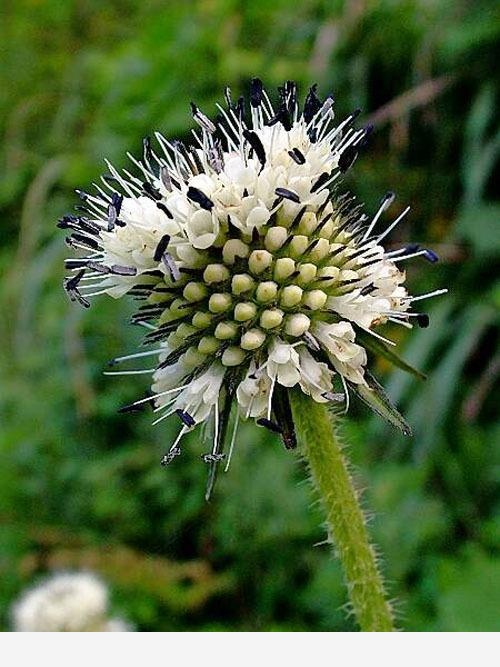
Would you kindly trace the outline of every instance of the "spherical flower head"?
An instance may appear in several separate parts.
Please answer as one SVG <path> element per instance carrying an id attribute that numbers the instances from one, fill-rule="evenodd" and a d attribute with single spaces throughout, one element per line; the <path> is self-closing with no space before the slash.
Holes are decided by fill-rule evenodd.
<path id="1" fill-rule="evenodd" d="M 74 632 L 97 631 L 128 631 L 128 626 L 120 619 L 108 619 L 108 591 L 103 582 L 93 574 L 84 572 L 62 572 L 54 575 L 37 586 L 28 591 L 14 604 L 12 612 L 14 632 Z"/>
<path id="2" fill-rule="evenodd" d="M 281 434 L 287 448 L 296 444 L 286 391 L 296 386 L 317 402 L 348 402 L 350 389 L 405 432 L 410 430 L 367 370 L 367 348 L 396 360 L 389 341 L 375 330 L 389 321 L 411 328 L 413 320 L 425 326 L 426 316 L 412 311 L 413 298 L 407 294 L 400 262 L 418 255 L 435 262 L 435 254 L 413 246 L 387 252 L 381 242 L 408 212 L 408 208 L 381 232 L 379 221 L 394 199 L 392 192 L 384 196 L 374 217 L 365 215 L 353 196 L 339 190 L 343 172 L 349 169 L 364 146 L 371 128 L 354 128 L 357 112 L 335 124 L 333 98 L 320 99 L 313 85 L 300 109 L 295 83 L 287 82 L 280 88 L 278 104 L 273 106 L 259 79 L 253 79 L 248 104 L 241 97 L 235 105 L 228 89 L 216 123 L 192 105 L 193 118 L 198 126 L 191 147 L 156 134 L 157 149 L 146 138 L 141 161 L 132 157 L 138 175 L 116 170 L 112 164 L 93 194 L 80 192 L 86 215 L 62 217 L 59 226 L 73 230 L 67 244 L 83 251 L 85 256 L 67 261 L 72 274 L 64 283 L 69 296 L 87 306 L 91 297 L 105 293 L 117 298 L 127 293 L 143 302 L 132 320 L 151 329 L 145 340 L 153 349 L 118 359 L 157 356 L 157 362 L 151 370 L 157 422 L 176 413 L 182 422 L 181 432 L 162 462 L 169 463 L 179 452 L 180 437 L 201 421 L 213 423 L 213 447 L 203 458 L 213 467 L 223 458 L 227 426 L 233 412 L 236 420 L 250 418 Z M 149 397 L 133 404 L 134 408 L 150 401 Z"/>

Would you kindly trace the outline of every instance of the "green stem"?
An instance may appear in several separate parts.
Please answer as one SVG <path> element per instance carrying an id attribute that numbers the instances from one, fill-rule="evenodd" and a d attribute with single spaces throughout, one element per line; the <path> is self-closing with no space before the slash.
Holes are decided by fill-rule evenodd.
<path id="1" fill-rule="evenodd" d="M 364 515 L 359 503 L 358 495 L 354 487 L 332 418 L 324 404 L 318 403 L 296 389 L 289 392 L 295 428 L 314 483 L 326 511 L 328 526 L 343 567 L 351 603 L 361 631 L 394 631 L 391 608 L 385 597 L 384 585 L 377 564 L 373 548 L 370 544 Z"/>

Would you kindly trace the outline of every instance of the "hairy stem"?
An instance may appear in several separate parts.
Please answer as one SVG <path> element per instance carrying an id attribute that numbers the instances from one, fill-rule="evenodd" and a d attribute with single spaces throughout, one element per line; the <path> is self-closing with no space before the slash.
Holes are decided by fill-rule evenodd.
<path id="1" fill-rule="evenodd" d="M 292 412 L 297 435 L 310 469 L 312 479 L 326 512 L 328 526 L 339 556 L 346 579 L 350 601 L 361 630 L 382 632 L 394 630 L 391 608 L 385 596 L 384 586 L 369 539 L 364 516 L 348 468 L 332 418 L 324 404 L 317 403 L 297 389 L 290 392 Z"/>

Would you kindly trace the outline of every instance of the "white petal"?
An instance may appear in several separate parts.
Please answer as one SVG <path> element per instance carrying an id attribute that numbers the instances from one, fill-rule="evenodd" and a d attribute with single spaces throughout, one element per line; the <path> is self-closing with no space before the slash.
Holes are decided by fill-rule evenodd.
<path id="1" fill-rule="evenodd" d="M 246 220 L 247 227 L 256 227 L 258 228 L 267 223 L 270 217 L 270 213 L 268 209 L 261 206 L 259 206 L 252 209 Z"/>

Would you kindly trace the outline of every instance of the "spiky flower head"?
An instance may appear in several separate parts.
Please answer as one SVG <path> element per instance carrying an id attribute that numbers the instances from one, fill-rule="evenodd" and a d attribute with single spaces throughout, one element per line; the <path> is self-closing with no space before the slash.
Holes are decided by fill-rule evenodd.
<path id="1" fill-rule="evenodd" d="M 16 632 L 118 632 L 129 631 L 130 627 L 120 618 L 108 619 L 108 589 L 100 579 L 90 572 L 59 572 L 42 581 L 39 585 L 26 591 L 14 605 L 12 611 L 13 627 Z"/>
<path id="2" fill-rule="evenodd" d="M 64 283 L 71 298 L 87 306 L 91 297 L 105 293 L 117 298 L 127 293 L 144 302 L 132 319 L 150 329 L 144 342 L 153 348 L 116 361 L 149 356 L 158 358 L 151 370 L 153 396 L 135 402 L 132 408 L 153 400 L 160 421 L 176 413 L 182 422 L 180 434 L 162 461 L 168 464 L 179 452 L 180 437 L 200 422 L 213 423 L 213 447 L 203 458 L 213 467 L 223 458 L 227 426 L 233 411 L 237 418 L 253 418 L 260 424 L 280 433 L 287 448 L 296 445 L 287 391 L 297 385 L 315 401 L 348 403 L 350 389 L 406 433 L 410 430 L 367 369 L 367 347 L 401 363 L 377 329 L 389 321 L 411 328 L 413 320 L 425 327 L 428 317 L 412 311 L 413 302 L 429 294 L 411 298 L 403 285 L 405 278 L 400 262 L 419 255 L 432 262 L 437 259 L 433 252 L 413 246 L 387 252 L 381 243 L 409 210 L 405 210 L 383 230 L 380 219 L 395 198 L 392 192 L 384 196 L 373 218 L 365 215 L 353 196 L 340 191 L 341 176 L 352 165 L 372 128 L 354 128 L 357 111 L 336 125 L 331 95 L 321 101 L 313 85 L 300 110 L 295 83 L 287 82 L 280 88 L 278 106 L 273 106 L 259 79 L 253 79 L 248 103 L 241 97 L 235 105 L 226 89 L 226 105 L 218 105 L 219 115 L 213 122 L 192 103 L 194 144 L 187 146 L 156 133 L 156 148 L 145 138 L 141 161 L 129 156 L 137 169 L 135 175 L 124 169 L 121 173 L 111 165 L 93 194 L 81 192 L 83 214 L 63 217 L 58 225 L 73 230 L 67 244 L 84 252 L 87 256 L 67 261 L 72 274 Z"/>

